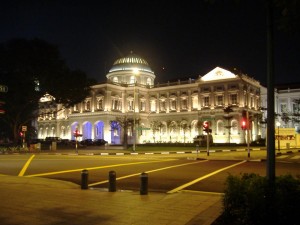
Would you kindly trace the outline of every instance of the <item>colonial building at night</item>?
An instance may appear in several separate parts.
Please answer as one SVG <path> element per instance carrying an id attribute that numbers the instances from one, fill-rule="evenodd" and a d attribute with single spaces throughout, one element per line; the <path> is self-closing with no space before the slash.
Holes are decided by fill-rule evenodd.
<path id="1" fill-rule="evenodd" d="M 188 143 L 193 142 L 194 137 L 203 133 L 202 125 L 204 121 L 208 121 L 212 130 L 213 139 L 215 143 L 246 143 L 247 131 L 241 128 L 241 123 L 246 111 L 249 118 L 249 132 L 250 142 L 257 139 L 262 135 L 260 126 L 261 114 L 260 106 L 261 100 L 260 94 L 261 86 L 259 82 L 244 74 L 235 74 L 231 71 L 217 67 L 202 76 L 192 79 L 162 84 L 155 84 L 156 76 L 144 59 L 134 54 L 130 54 L 126 57 L 116 60 L 106 76 L 108 82 L 94 85 L 89 96 L 81 103 L 71 108 L 63 108 L 59 105 L 53 105 L 51 100 L 52 96 L 46 95 L 40 103 L 40 111 L 38 121 L 38 138 L 44 139 L 48 137 L 59 137 L 63 139 L 74 139 L 74 133 L 76 129 L 82 134 L 82 139 L 105 139 L 110 144 L 122 144 L 124 140 L 124 133 L 128 134 L 128 144 L 160 143 Z M 122 122 L 128 122 L 125 127 Z"/>

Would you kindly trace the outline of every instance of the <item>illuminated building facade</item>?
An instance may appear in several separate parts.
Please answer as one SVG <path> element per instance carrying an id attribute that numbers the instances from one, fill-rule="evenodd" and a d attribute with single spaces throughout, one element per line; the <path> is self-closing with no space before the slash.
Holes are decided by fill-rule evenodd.
<path id="1" fill-rule="evenodd" d="M 279 85 L 275 86 L 274 100 L 275 118 L 274 126 L 281 128 L 294 128 L 296 133 L 299 134 L 300 132 L 300 83 L 289 84 Z M 261 105 L 264 110 L 263 111 L 262 120 L 266 121 L 267 117 L 267 110 L 266 112 L 267 104 L 267 90 L 264 86 L 261 89 Z M 266 138 L 266 124 L 262 126 L 262 138 Z"/>
<path id="2" fill-rule="evenodd" d="M 194 137 L 203 133 L 202 125 L 204 121 L 208 121 L 212 132 L 214 143 L 246 143 L 246 131 L 241 128 L 243 110 L 247 111 L 249 116 L 249 130 L 250 142 L 260 137 L 260 119 L 261 115 L 260 106 L 260 83 L 244 74 L 235 74 L 222 68 L 217 67 L 205 75 L 194 79 L 189 79 L 184 81 L 170 82 L 163 84 L 155 85 L 156 76 L 146 61 L 135 54 L 131 54 L 126 57 L 116 60 L 107 75 L 107 82 L 94 85 L 89 96 L 81 103 L 71 108 L 63 109 L 58 105 L 52 105 L 50 97 L 44 99 L 40 106 L 40 116 L 38 120 L 38 138 L 43 139 L 49 136 L 55 136 L 65 139 L 74 139 L 73 133 L 77 128 L 82 135 L 82 139 L 105 139 L 110 144 L 122 144 L 124 140 L 124 132 L 128 133 L 128 144 L 159 143 L 173 143 L 177 142 L 184 143 L 192 143 Z M 130 122 L 125 126 L 120 123 L 121 120 Z M 224 112 L 224 107 L 232 109 L 229 113 Z M 50 113 L 58 110 L 58 113 Z"/>

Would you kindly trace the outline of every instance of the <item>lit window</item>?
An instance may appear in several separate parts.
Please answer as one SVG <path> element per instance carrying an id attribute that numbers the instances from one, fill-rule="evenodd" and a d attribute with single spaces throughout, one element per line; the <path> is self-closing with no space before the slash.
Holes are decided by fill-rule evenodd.
<path id="1" fill-rule="evenodd" d="M 145 101 L 141 101 L 140 104 L 141 111 L 145 111 L 146 109 L 146 102 Z"/>
<path id="2" fill-rule="evenodd" d="M 171 99 L 170 102 L 170 109 L 172 110 L 176 110 L 176 100 L 175 99 Z"/>
<path id="3" fill-rule="evenodd" d="M 130 111 L 134 110 L 133 101 L 134 100 L 129 100 L 128 103 L 128 110 Z"/>
<path id="4" fill-rule="evenodd" d="M 145 84 L 150 85 L 151 85 L 151 79 L 149 78 L 148 77 L 146 82 L 148 82 Z"/>
<path id="5" fill-rule="evenodd" d="M 156 101 L 154 100 L 153 99 L 150 103 L 150 108 L 152 112 L 156 111 Z"/>
<path id="6" fill-rule="evenodd" d="M 89 100 L 85 102 L 85 109 L 86 111 L 90 111 L 90 107 L 91 103 Z"/>
<path id="7" fill-rule="evenodd" d="M 114 77 L 113 80 L 113 82 L 118 83 L 118 77 Z"/>
<path id="8" fill-rule="evenodd" d="M 187 99 L 182 99 L 182 109 L 187 109 Z"/>
<path id="9" fill-rule="evenodd" d="M 131 76 L 130 79 L 130 84 L 134 84 L 135 82 L 135 76 Z"/>
<path id="10" fill-rule="evenodd" d="M 234 94 L 230 95 L 231 104 L 236 105 L 237 103 L 237 94 Z"/>
<path id="11" fill-rule="evenodd" d="M 223 104 L 223 96 L 217 96 L 217 104 L 218 106 L 222 106 Z"/>
<path id="12" fill-rule="evenodd" d="M 199 97 L 195 96 L 192 98 L 192 108 L 194 109 L 198 108 L 198 98 Z"/>
<path id="13" fill-rule="evenodd" d="M 286 113 L 287 111 L 287 104 L 285 103 L 281 103 L 280 106 L 281 113 Z"/>
<path id="14" fill-rule="evenodd" d="M 103 99 L 101 98 L 102 99 L 97 99 L 97 108 L 98 110 L 102 110 L 103 108 Z"/>
<path id="15" fill-rule="evenodd" d="M 207 107 L 209 106 L 209 97 L 207 96 L 205 97 L 204 98 L 204 106 Z"/>
<path id="16" fill-rule="evenodd" d="M 164 101 L 160 101 L 160 111 L 166 111 L 166 102 Z"/>

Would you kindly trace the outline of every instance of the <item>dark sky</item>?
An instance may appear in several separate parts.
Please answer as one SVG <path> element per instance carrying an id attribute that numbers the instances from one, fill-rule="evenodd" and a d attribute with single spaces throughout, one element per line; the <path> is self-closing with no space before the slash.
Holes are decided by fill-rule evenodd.
<path id="1" fill-rule="evenodd" d="M 80 69 L 101 82 L 106 80 L 105 76 L 115 60 L 128 54 L 132 51 L 147 60 L 157 77 L 155 82 L 162 82 L 175 79 L 194 78 L 200 75 L 204 75 L 217 66 L 230 70 L 237 68 L 251 77 L 258 79 L 262 84 L 266 83 L 267 64 L 266 43 L 266 11 L 262 0 L 244 0 L 237 3 L 233 0 L 218 0 L 213 4 L 202 1 L 187 1 L 179 0 L 170 1 L 159 0 L 122 1 L 56 0 L 29 0 L 23 1 L 11 0 L 0 3 L 0 43 L 13 38 L 39 38 L 58 46 L 64 59 L 72 69 Z M 299 64 L 300 52 L 299 36 L 275 31 L 275 83 L 282 83 L 300 82 Z"/>

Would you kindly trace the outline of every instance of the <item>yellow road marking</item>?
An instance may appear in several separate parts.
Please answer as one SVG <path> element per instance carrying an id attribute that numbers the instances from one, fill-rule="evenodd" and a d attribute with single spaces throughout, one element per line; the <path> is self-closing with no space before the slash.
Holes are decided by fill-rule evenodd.
<path id="1" fill-rule="evenodd" d="M 192 193 L 204 194 L 211 195 L 224 196 L 224 193 L 214 192 L 199 191 L 193 190 L 181 190 L 181 192 Z"/>
<path id="2" fill-rule="evenodd" d="M 146 173 L 150 173 L 159 171 L 168 169 L 178 167 L 187 165 L 194 164 L 202 162 L 206 162 L 209 160 L 202 160 L 204 161 L 191 162 L 178 165 L 168 166 L 170 167 L 165 167 L 157 169 L 146 171 Z M 136 174 L 132 174 L 120 177 L 117 177 L 116 180 L 126 179 L 127 178 L 140 175 L 142 173 L 134 173 Z M 110 180 L 105 180 L 103 181 L 102 181 L 90 184 L 87 186 L 95 186 L 101 184 L 108 183 L 109 181 Z"/>
<path id="3" fill-rule="evenodd" d="M 237 166 L 246 162 L 247 162 L 245 159 L 244 161 L 237 163 L 236 163 L 232 165 L 215 171 L 206 175 L 196 179 L 190 182 L 180 186 L 174 189 L 167 192 L 168 193 L 170 194 L 173 193 L 180 191 L 185 188 L 194 184 L 200 181 L 216 174 L 233 167 Z"/>
<path id="4" fill-rule="evenodd" d="M 31 162 L 35 156 L 36 155 L 32 155 L 27 161 L 18 175 L 19 176 L 23 176 L 25 173 Z"/>
<path id="5" fill-rule="evenodd" d="M 130 163 L 118 164 L 110 165 L 95 167 L 84 168 L 78 169 L 68 170 L 52 172 L 38 174 L 28 175 L 26 176 L 28 177 L 45 176 L 58 174 L 74 172 L 82 171 L 83 169 L 90 170 L 94 170 L 106 168 L 115 167 L 126 166 L 140 164 L 146 164 L 150 163 L 157 162 L 174 161 L 179 159 L 166 159 L 164 160 L 156 160 L 144 162 L 138 162 Z"/>

